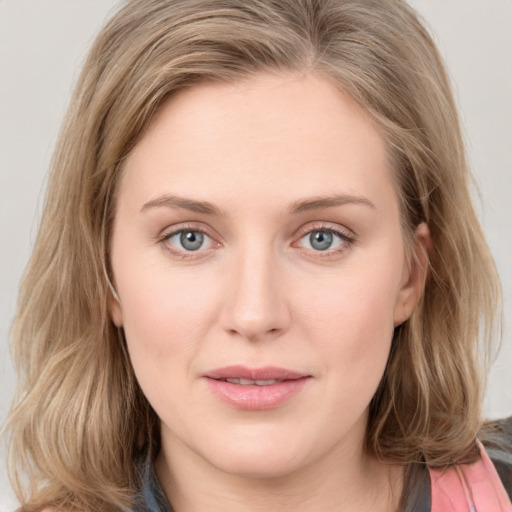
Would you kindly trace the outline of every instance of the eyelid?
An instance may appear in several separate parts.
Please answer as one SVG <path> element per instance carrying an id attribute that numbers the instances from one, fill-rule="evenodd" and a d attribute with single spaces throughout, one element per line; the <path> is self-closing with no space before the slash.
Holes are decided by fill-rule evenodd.
<path id="1" fill-rule="evenodd" d="M 212 234 L 211 230 L 199 225 L 194 223 L 186 222 L 186 223 L 174 225 L 166 228 L 158 235 L 158 240 L 165 240 L 182 231 L 186 231 L 186 230 L 198 232 L 206 235 L 215 240 L 216 235 Z"/>
<path id="2" fill-rule="evenodd" d="M 314 231 L 325 231 L 332 232 L 341 236 L 345 240 L 354 242 L 357 238 L 357 234 L 353 231 L 341 225 L 323 221 L 317 221 L 306 225 L 301 227 L 297 232 L 296 237 L 300 239 L 305 235 Z"/>

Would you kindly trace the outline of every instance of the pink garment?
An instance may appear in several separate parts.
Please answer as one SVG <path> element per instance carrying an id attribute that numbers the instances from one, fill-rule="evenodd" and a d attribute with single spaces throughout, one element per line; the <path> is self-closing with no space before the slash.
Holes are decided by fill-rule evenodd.
<path id="1" fill-rule="evenodd" d="M 512 504 L 495 468 L 481 443 L 478 443 L 481 458 L 472 464 L 455 465 L 447 469 L 429 469 L 431 484 L 431 512 L 512 512 Z"/>

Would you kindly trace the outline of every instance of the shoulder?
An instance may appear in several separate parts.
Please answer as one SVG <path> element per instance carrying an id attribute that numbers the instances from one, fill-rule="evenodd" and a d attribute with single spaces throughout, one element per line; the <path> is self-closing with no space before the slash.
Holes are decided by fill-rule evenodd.
<path id="1" fill-rule="evenodd" d="M 494 421 L 487 424 L 482 431 L 481 439 L 482 443 L 498 474 L 511 500 L 512 500 L 512 416 L 503 420 Z"/>
<path id="2" fill-rule="evenodd" d="M 505 510 L 509 511 L 512 498 L 512 417 L 503 420 L 487 422 L 479 433 L 479 439 L 484 447 L 480 446 L 480 458 L 472 463 L 455 465 L 443 468 L 428 468 L 424 465 L 419 464 L 409 465 L 404 485 L 403 498 L 403 510 L 408 512 L 450 510 L 468 510 L 467 489 L 476 485 L 472 493 L 478 501 L 494 500 L 495 508 L 481 508 L 496 511 Z M 460 508 L 454 508 L 454 502 L 459 503 Z"/>
<path id="3" fill-rule="evenodd" d="M 477 444 L 479 452 L 478 458 L 472 462 L 456 464 L 445 468 L 429 468 L 431 483 L 431 511 L 458 510 L 491 510 L 495 512 L 511 512 L 512 480 L 512 419 L 505 420 L 489 422 L 482 428 Z"/>

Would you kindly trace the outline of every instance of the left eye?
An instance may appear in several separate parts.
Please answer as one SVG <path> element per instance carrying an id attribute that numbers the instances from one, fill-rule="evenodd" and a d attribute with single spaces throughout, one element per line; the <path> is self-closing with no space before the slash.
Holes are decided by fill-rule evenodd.
<path id="1" fill-rule="evenodd" d="M 167 237 L 167 241 L 175 247 L 181 250 L 189 252 L 197 251 L 207 245 L 211 244 L 212 241 L 210 237 L 204 233 L 196 230 L 192 230 L 182 230 L 172 234 Z"/>
<path id="2" fill-rule="evenodd" d="M 337 249 L 345 243 L 345 244 L 349 242 L 348 237 L 342 235 L 332 230 L 324 230 L 326 229 L 318 230 L 318 229 L 309 232 L 300 239 L 306 248 L 316 251 L 324 251 Z"/>

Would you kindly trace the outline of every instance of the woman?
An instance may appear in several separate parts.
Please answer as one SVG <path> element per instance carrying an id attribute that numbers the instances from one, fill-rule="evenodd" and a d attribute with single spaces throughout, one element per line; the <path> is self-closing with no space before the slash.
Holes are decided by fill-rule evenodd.
<path id="1" fill-rule="evenodd" d="M 95 42 L 81 76 L 58 145 L 38 240 L 23 283 L 13 339 L 21 374 L 19 399 L 11 414 L 11 471 L 24 510 L 303 510 L 488 510 L 512 510 L 505 488 L 512 472 L 505 423 L 482 428 L 482 356 L 478 343 L 481 320 L 489 344 L 500 295 L 495 270 L 469 198 L 467 168 L 455 107 L 443 66 L 430 37 L 404 1 L 258 0 L 131 1 L 110 20 Z M 476 439 L 487 440 L 488 455 Z"/>

